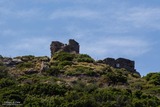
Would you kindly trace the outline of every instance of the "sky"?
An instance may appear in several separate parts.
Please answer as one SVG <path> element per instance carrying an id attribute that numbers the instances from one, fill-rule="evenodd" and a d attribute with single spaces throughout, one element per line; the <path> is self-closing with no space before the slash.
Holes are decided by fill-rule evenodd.
<path id="1" fill-rule="evenodd" d="M 51 41 L 60 41 L 64 43 L 67 43 L 69 39 L 75 39 L 80 45 L 80 53 L 87 54 L 94 58 L 96 60 L 103 59 L 109 57 L 118 58 L 120 57 L 130 59 L 135 61 L 136 68 L 139 73 L 143 76 L 150 72 L 160 72 L 160 56 L 159 58 L 160 50 L 160 0 L 0 0 L 0 55 L 10 57 L 21 56 L 25 55 L 46 56 L 50 56 L 50 45 Z"/>

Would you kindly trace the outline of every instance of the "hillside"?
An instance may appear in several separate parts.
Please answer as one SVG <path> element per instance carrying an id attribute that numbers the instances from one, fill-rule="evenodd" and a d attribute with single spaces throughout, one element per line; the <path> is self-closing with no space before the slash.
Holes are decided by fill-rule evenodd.
<path id="1" fill-rule="evenodd" d="M 107 64 L 102 61 L 96 61 L 87 54 L 79 54 L 63 52 L 57 52 L 50 58 L 46 56 L 42 57 L 36 57 L 31 55 L 25 56 L 19 56 L 14 58 L 0 57 L 0 105 L 4 106 L 6 105 L 10 105 L 22 107 L 156 107 L 160 106 L 160 73 L 148 73 L 145 77 L 141 77 L 138 72 L 129 71 L 123 68 L 115 68 Z"/>

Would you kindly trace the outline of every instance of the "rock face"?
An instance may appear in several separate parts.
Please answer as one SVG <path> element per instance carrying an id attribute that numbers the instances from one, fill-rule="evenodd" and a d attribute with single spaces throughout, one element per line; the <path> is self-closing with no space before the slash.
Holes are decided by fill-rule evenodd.
<path id="1" fill-rule="evenodd" d="M 113 58 L 107 58 L 103 60 L 104 63 L 109 65 L 115 68 L 124 68 L 129 71 L 134 72 L 136 72 L 135 67 L 135 62 L 128 59 L 122 58 L 115 59 Z"/>
<path id="2" fill-rule="evenodd" d="M 68 44 L 64 44 L 58 41 L 52 41 L 52 42 L 50 46 L 51 53 L 51 57 L 57 52 L 63 52 L 74 53 L 79 54 L 79 46 L 80 48 L 78 41 L 77 43 L 74 39 L 70 39 Z"/>

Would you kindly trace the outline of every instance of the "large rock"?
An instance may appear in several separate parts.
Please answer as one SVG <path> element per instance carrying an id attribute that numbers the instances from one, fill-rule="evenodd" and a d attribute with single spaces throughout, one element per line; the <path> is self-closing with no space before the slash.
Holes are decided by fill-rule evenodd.
<path id="1" fill-rule="evenodd" d="M 26 74 L 32 74 L 39 73 L 39 71 L 35 70 L 33 68 L 29 69 L 23 72 Z"/>
<path id="2" fill-rule="evenodd" d="M 51 53 L 51 57 L 57 52 L 65 52 L 78 54 L 79 52 L 79 46 L 80 48 L 79 43 L 72 39 L 70 39 L 68 44 L 64 44 L 58 41 L 52 41 L 51 45 L 50 46 Z"/>

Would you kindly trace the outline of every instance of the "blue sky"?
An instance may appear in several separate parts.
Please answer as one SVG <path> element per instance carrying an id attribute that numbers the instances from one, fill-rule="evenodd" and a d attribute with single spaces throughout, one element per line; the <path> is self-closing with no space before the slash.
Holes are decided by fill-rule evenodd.
<path id="1" fill-rule="evenodd" d="M 150 72 L 156 72 L 160 71 L 160 56 L 159 58 L 160 50 L 160 7 L 160 0 L 0 0 L 0 55 L 7 56 L 11 57 L 25 55 L 46 56 L 44 55 L 50 56 L 49 44 L 53 41 L 58 40 L 62 42 L 67 43 L 70 38 L 74 39 L 80 43 L 81 49 L 81 53 L 85 53 L 90 55 L 95 59 L 103 59 L 107 57 L 112 57 L 116 58 L 121 57 L 128 58 L 136 61 L 136 69 L 142 74 L 140 75 L 145 75 Z"/>

